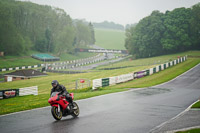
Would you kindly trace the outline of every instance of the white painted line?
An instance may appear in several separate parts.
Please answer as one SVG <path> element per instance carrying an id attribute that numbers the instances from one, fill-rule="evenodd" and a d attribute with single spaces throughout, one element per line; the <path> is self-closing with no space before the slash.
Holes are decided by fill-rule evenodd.
<path id="1" fill-rule="evenodd" d="M 150 129 L 150 133 L 152 133 L 156 130 L 157 130 L 161 128 L 166 124 L 169 123 L 174 120 L 180 117 L 188 111 L 189 111 L 192 106 L 200 100 L 198 100 L 196 101 L 183 111 L 176 116 L 165 122 L 164 122 L 161 124 L 157 126 L 151 130 Z"/>
<path id="2" fill-rule="evenodd" d="M 174 133 L 180 131 L 185 131 L 194 129 L 199 128 L 200 128 L 200 126 L 193 126 L 195 127 L 184 128 L 182 129 L 169 131 L 165 132 L 166 133 Z"/>

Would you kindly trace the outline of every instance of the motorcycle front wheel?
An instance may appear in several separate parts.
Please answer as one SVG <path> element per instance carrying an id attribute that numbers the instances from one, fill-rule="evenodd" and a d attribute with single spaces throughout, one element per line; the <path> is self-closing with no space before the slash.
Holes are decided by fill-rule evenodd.
<path id="1" fill-rule="evenodd" d="M 71 115 L 74 117 L 77 117 L 79 114 L 79 108 L 77 103 L 75 102 L 73 102 L 74 107 L 73 112 Z"/>
<path id="2" fill-rule="evenodd" d="M 51 112 L 53 116 L 56 120 L 61 120 L 62 116 L 62 111 L 60 110 L 59 112 L 58 107 L 52 106 L 51 108 Z"/>

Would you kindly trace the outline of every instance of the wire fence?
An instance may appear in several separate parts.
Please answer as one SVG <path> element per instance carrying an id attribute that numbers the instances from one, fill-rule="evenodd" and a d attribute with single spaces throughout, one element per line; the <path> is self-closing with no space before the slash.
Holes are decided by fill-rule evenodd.
<path id="1" fill-rule="evenodd" d="M 68 83 L 66 85 L 66 89 L 79 89 L 91 87 L 91 80 L 87 79 L 78 79 L 74 82 Z"/>

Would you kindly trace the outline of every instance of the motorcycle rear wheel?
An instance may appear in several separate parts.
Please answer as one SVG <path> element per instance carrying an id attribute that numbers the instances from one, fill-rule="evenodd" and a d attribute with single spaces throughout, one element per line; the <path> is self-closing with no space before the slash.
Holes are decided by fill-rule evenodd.
<path id="1" fill-rule="evenodd" d="M 79 111 L 80 111 L 77 103 L 75 102 L 73 102 L 74 108 L 76 109 L 73 109 L 73 111 L 71 115 L 74 117 L 78 117 L 79 113 Z"/>
<path id="2" fill-rule="evenodd" d="M 52 106 L 51 111 L 51 112 L 53 116 L 56 120 L 61 120 L 62 116 L 62 112 L 61 109 L 59 113 L 58 111 L 58 107 Z"/>

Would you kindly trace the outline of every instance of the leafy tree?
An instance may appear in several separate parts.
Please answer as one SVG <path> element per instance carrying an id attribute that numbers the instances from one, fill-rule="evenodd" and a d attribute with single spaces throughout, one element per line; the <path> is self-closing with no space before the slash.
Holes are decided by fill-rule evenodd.
<path id="1" fill-rule="evenodd" d="M 95 44 L 95 40 L 96 42 L 95 38 L 95 34 L 93 26 L 91 22 L 89 23 L 90 35 L 91 33 L 90 37 L 91 39 L 90 40 L 90 44 Z"/>
<path id="2" fill-rule="evenodd" d="M 190 28 L 190 35 L 192 43 L 192 48 L 195 49 L 200 49 L 200 3 L 197 4 L 192 7 L 191 13 Z"/>
<path id="3" fill-rule="evenodd" d="M 152 12 L 151 16 L 147 17 L 143 19 L 134 27 L 129 30 L 128 28 L 126 31 L 126 32 L 130 32 L 125 35 L 129 38 L 126 39 L 126 45 L 125 45 L 129 51 L 131 53 L 136 55 L 136 57 L 148 57 L 158 55 L 160 55 L 162 51 L 159 50 L 163 47 L 162 46 L 160 40 L 161 37 L 165 29 L 163 25 L 162 16 L 163 14 L 158 11 L 153 11 L 155 12 Z"/>
<path id="4" fill-rule="evenodd" d="M 80 43 L 89 44 L 94 44 L 94 31 L 92 25 L 88 25 L 87 23 L 82 23 L 75 25 L 72 23 L 72 19 L 66 13 L 63 9 L 55 8 L 48 6 L 38 5 L 30 2 L 26 2 L 11 0 L 0 0 L 0 20 L 1 18 L 0 25 L 0 51 L 4 51 L 7 55 L 11 54 L 15 55 L 18 54 L 25 53 L 31 49 L 36 50 L 42 52 L 52 52 L 58 55 L 62 54 L 63 52 L 74 53 L 75 43 L 80 44 Z"/>
<path id="5" fill-rule="evenodd" d="M 14 22 L 13 18 L 12 9 L 13 8 L 9 7 L 5 1 L 0 1 L 0 19 L 1 17 L 0 26 L 0 51 L 4 51 L 6 55 L 7 54 L 14 55 L 18 55 L 22 53 L 25 53 L 29 46 L 30 42 L 26 45 L 25 46 L 25 41 L 26 37 L 24 40 L 22 36 L 15 26 L 13 22 Z M 5 4 L 6 6 L 3 5 Z"/>
<path id="6" fill-rule="evenodd" d="M 72 48 L 73 49 L 72 45 L 74 40 L 75 34 L 75 32 L 74 32 L 72 27 L 68 26 L 65 26 L 62 31 L 61 30 L 59 35 L 58 35 L 55 43 L 57 44 L 56 47 L 56 52 L 59 57 L 61 54 L 67 52 L 65 53 L 69 52 L 67 53 L 73 53 L 73 52 Z"/>
<path id="7" fill-rule="evenodd" d="M 94 38 L 94 30 L 92 26 L 92 25 L 89 24 L 88 26 L 87 23 L 82 22 L 84 21 L 79 20 L 78 21 L 77 20 L 75 24 L 76 30 L 76 46 L 86 45 L 90 44 L 94 44 L 95 39 Z"/>
<path id="8" fill-rule="evenodd" d="M 144 18 L 135 26 L 129 27 L 131 28 L 126 29 L 126 35 L 125 46 L 131 55 L 132 54 L 136 58 L 155 56 L 165 54 L 195 49 L 200 49 L 200 13 L 200 3 L 195 5 L 191 8 L 179 8 L 175 9 L 172 11 L 168 11 L 164 14 L 159 12 L 160 11 L 153 11 L 151 15 Z"/>
<path id="9" fill-rule="evenodd" d="M 46 44 L 47 42 L 47 52 L 52 52 L 53 48 L 52 39 L 52 35 L 51 31 L 47 28 L 45 32 L 46 42 L 47 40 Z"/>
<path id="10" fill-rule="evenodd" d="M 166 12 L 164 21 L 164 25 L 166 28 L 166 29 L 163 36 L 161 40 L 163 47 L 164 50 L 167 50 L 173 52 L 180 51 L 184 51 L 190 47 L 191 45 L 191 41 L 189 35 L 189 22 L 191 18 L 191 9 L 179 8 L 170 12 Z"/>

